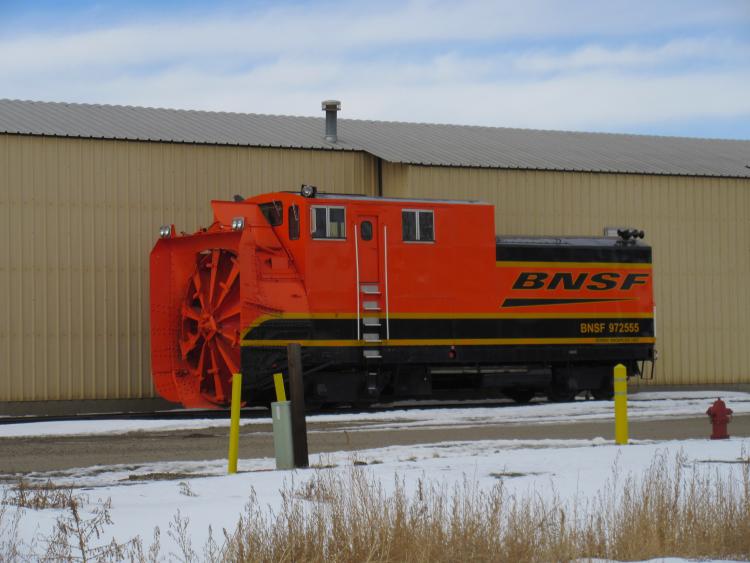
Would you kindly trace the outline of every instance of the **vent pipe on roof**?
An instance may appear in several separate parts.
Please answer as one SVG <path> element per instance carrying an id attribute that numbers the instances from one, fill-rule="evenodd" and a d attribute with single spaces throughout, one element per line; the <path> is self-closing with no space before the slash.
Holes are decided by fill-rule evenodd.
<path id="1" fill-rule="evenodd" d="M 337 135 L 337 112 L 341 110 L 341 102 L 337 100 L 326 100 L 322 102 L 322 108 L 326 113 L 326 120 L 325 139 L 332 143 L 336 143 L 338 138 Z"/>

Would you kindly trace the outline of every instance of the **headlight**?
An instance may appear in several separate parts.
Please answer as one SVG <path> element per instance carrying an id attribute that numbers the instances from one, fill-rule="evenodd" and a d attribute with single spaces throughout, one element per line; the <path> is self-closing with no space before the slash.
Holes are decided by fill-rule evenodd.
<path id="1" fill-rule="evenodd" d="M 232 219 L 231 226 L 232 230 L 239 231 L 243 229 L 244 229 L 244 218 L 242 217 L 236 217 Z"/>
<path id="2" fill-rule="evenodd" d="M 318 188 L 312 185 L 304 184 L 301 187 L 301 195 L 306 198 L 310 198 L 315 197 Z"/>
<path id="3" fill-rule="evenodd" d="M 159 234 L 160 238 L 167 238 L 171 237 L 172 232 L 172 228 L 171 225 L 162 225 L 159 230 Z"/>

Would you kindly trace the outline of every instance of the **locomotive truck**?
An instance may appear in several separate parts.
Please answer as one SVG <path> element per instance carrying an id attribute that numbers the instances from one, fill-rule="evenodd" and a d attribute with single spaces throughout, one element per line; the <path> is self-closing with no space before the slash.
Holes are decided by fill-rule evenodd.
<path id="1" fill-rule="evenodd" d="M 655 359 L 653 284 L 650 247 L 642 242 L 643 232 L 626 228 L 613 237 L 496 237 L 493 206 L 478 202 L 374 197 L 318 193 L 315 187 L 305 185 L 300 192 L 279 192 L 228 201 L 212 201 L 214 223 L 192 234 L 178 234 L 173 224 L 162 227 L 150 261 L 152 371 L 156 390 L 164 398 L 191 408 L 220 407 L 230 402 L 232 374 L 243 372 L 243 401 L 247 404 L 267 404 L 273 397 L 273 374 L 287 371 L 286 345 L 301 344 L 306 399 L 310 405 L 358 404 L 403 398 L 468 398 L 507 396 L 522 404 L 541 392 L 556 401 L 569 400 L 585 390 L 597 398 L 612 397 L 612 366 L 622 362 L 631 376 L 644 374 L 644 364 Z"/>

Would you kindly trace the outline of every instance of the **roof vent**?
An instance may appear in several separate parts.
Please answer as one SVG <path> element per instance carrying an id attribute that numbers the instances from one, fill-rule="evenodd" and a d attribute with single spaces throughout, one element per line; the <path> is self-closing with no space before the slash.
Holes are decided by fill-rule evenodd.
<path id="1" fill-rule="evenodd" d="M 341 110 L 341 102 L 337 100 L 326 100 L 322 102 L 322 108 L 326 113 L 326 120 L 325 139 L 332 143 L 336 143 L 338 138 L 337 135 L 337 112 Z"/>

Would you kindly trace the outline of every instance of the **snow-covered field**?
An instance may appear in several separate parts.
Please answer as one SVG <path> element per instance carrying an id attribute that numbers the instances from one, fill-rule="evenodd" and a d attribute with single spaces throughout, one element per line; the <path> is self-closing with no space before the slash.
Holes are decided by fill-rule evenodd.
<path id="1" fill-rule="evenodd" d="M 737 470 L 750 454 L 750 438 L 733 438 L 728 440 L 636 441 L 627 446 L 618 446 L 598 436 L 588 440 L 497 440 L 448 442 L 311 455 L 311 470 L 276 471 L 273 458 L 240 459 L 239 474 L 226 476 L 226 460 L 141 464 L 137 466 L 98 466 L 26 476 L 30 482 L 43 482 L 50 479 L 57 485 L 69 485 L 87 494 L 92 501 L 111 498 L 113 524 L 107 531 L 121 541 L 139 535 L 148 542 L 156 525 L 162 529 L 163 553 L 175 550 L 165 530 L 177 511 L 190 520 L 191 537 L 196 547 L 204 545 L 210 524 L 215 532 L 233 528 L 253 490 L 261 505 L 277 511 L 283 502 L 279 491 L 286 485 L 300 485 L 320 471 L 347 474 L 356 463 L 390 491 L 396 475 L 403 479 L 409 491 L 414 489 L 420 479 L 450 487 L 467 479 L 487 490 L 502 480 L 508 492 L 584 502 L 605 488 L 616 464 L 620 475 L 642 476 L 657 455 L 664 452 L 671 458 L 682 451 L 688 466 L 710 468 L 723 473 Z M 568 404 L 534 404 L 522 407 L 461 408 L 393 411 L 310 417 L 309 422 L 347 422 L 373 421 L 367 428 L 417 427 L 493 423 L 559 423 L 612 418 L 612 403 L 579 401 Z M 175 421 L 116 421 L 109 425 L 102 421 L 23 424 L 0 426 L 0 436 L 96 434 L 191 428 L 225 425 L 225 420 Z M 630 398 L 631 418 L 690 416 L 703 416 L 716 392 L 682 392 L 678 393 L 641 393 Z M 27 540 L 50 533 L 61 511 L 21 509 L 20 533 Z M 736 413 L 750 413 L 750 393 L 722 393 Z M 244 424 L 255 424 L 269 420 L 252 419 Z"/>
<path id="2" fill-rule="evenodd" d="M 352 427 L 342 427 L 341 430 L 354 431 L 358 429 L 356 423 L 369 422 L 367 430 L 418 427 L 426 428 L 444 426 L 458 427 L 485 424 L 539 424 L 613 419 L 613 403 L 606 401 L 586 401 L 580 398 L 576 402 L 552 404 L 541 401 L 524 406 L 511 405 L 463 408 L 443 408 L 388 410 L 370 412 L 342 413 L 308 416 L 308 424 L 331 422 L 341 423 L 352 422 Z M 0 418 L 0 437 L 25 437 L 103 434 L 121 434 L 131 432 L 158 432 L 228 426 L 229 420 L 205 419 L 177 420 L 111 420 L 21 423 L 3 425 Z M 631 420 L 705 416 L 706 407 L 720 395 L 737 414 L 750 414 L 750 393 L 723 391 L 679 391 L 675 392 L 640 392 L 629 397 L 629 416 Z M 270 416 L 242 420 L 241 425 L 271 424 Z"/>
<path id="3" fill-rule="evenodd" d="M 507 491 L 521 495 L 537 495 L 584 502 L 603 490 L 616 463 L 620 475 L 642 476 L 657 454 L 666 453 L 671 459 L 679 452 L 683 453 L 689 466 L 710 467 L 722 472 L 737 470 L 750 451 L 750 440 L 738 438 L 722 441 L 698 440 L 658 442 L 637 442 L 627 446 L 618 446 L 601 438 L 589 440 L 516 440 L 453 442 L 403 447 L 390 447 L 353 453 L 345 452 L 311 456 L 311 463 L 325 468 L 275 472 L 273 459 L 246 459 L 241 461 L 238 475 L 225 476 L 225 460 L 206 462 L 178 462 L 154 464 L 133 469 L 125 466 L 95 467 L 56 473 L 54 483 L 71 485 L 86 492 L 92 500 L 111 498 L 113 525 L 109 531 L 120 541 L 137 535 L 149 539 L 157 525 L 163 530 L 162 539 L 164 553 L 175 549 L 165 531 L 177 511 L 190 520 L 191 536 L 195 546 L 201 546 L 206 539 L 209 525 L 216 531 L 233 528 L 253 489 L 262 505 L 278 511 L 281 505 L 280 489 L 286 484 L 301 485 L 318 471 L 348 472 L 354 464 L 367 464 L 366 470 L 388 490 L 393 486 L 395 474 L 404 479 L 408 490 L 413 490 L 420 478 L 450 487 L 467 478 L 487 490 L 503 479 Z M 23 510 L 20 530 L 27 540 L 51 531 L 59 510 Z M 154 481 L 133 481 L 131 475 L 174 474 L 176 478 Z M 37 481 L 50 476 L 38 474 L 29 477 Z M 195 496 L 186 496 L 184 482 Z"/>

